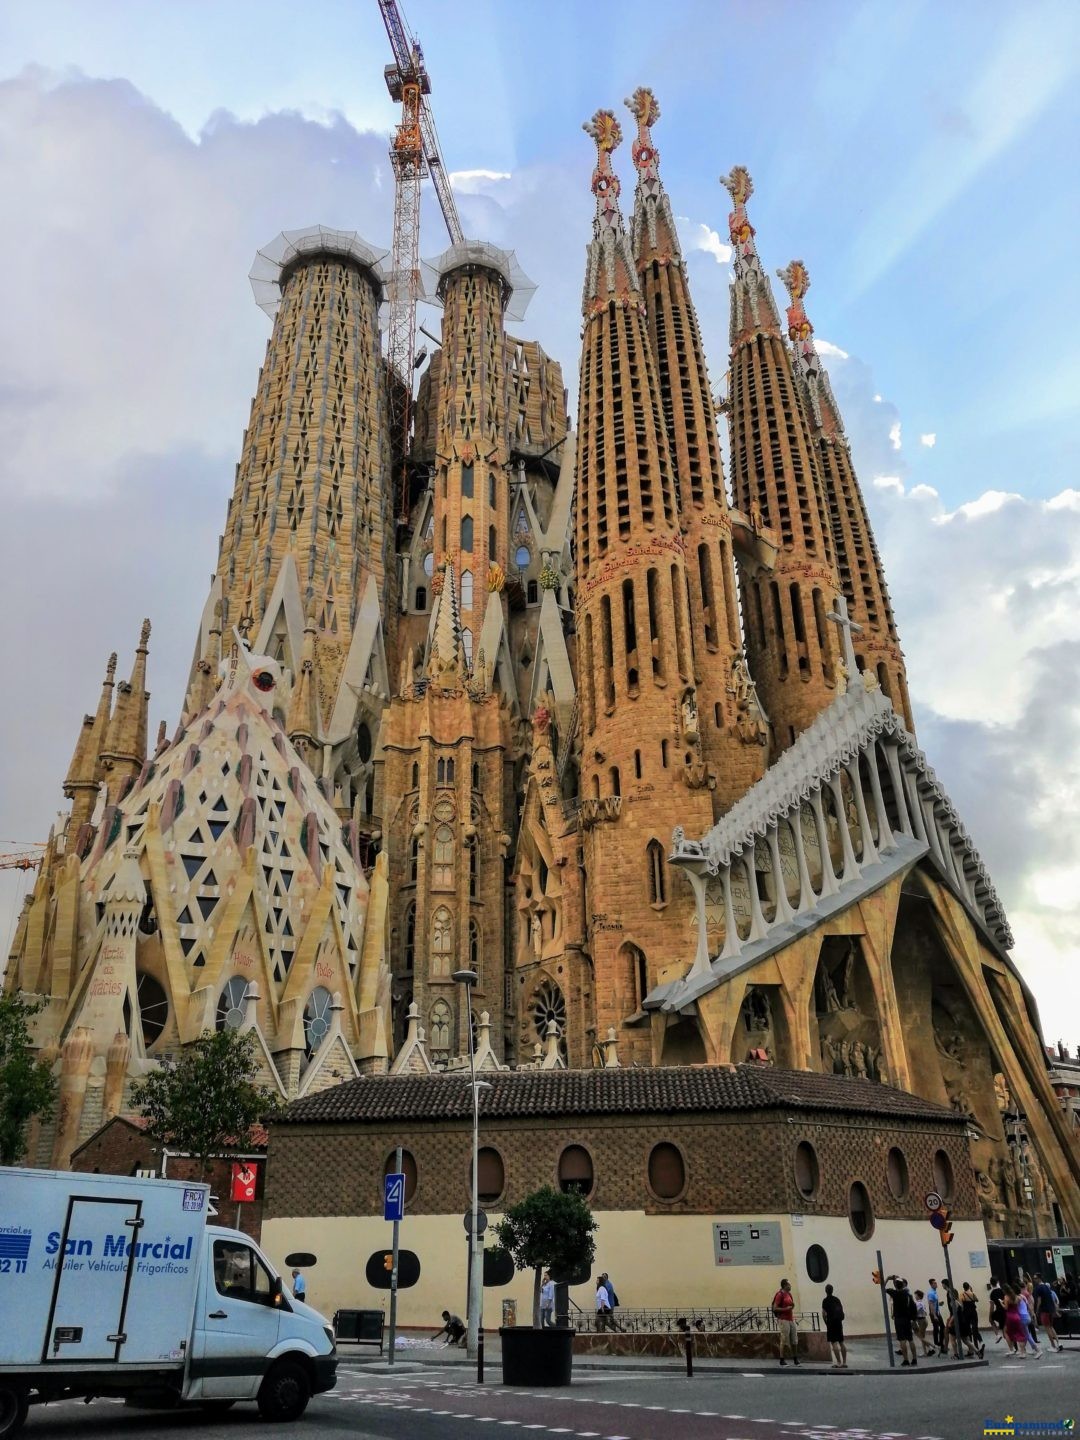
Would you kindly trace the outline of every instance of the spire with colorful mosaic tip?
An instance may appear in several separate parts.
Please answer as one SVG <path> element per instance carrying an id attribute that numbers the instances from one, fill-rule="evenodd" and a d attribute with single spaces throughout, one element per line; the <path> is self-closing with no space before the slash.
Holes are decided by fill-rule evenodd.
<path id="1" fill-rule="evenodd" d="M 653 140 L 651 128 L 660 117 L 660 107 L 652 90 L 641 85 L 624 102 L 637 123 L 637 135 L 632 147 L 632 157 L 638 176 L 631 230 L 631 242 L 639 271 L 654 262 L 664 265 L 680 261 L 681 256 L 676 229 L 669 201 L 659 174 L 659 152 Z"/>
<path id="2" fill-rule="evenodd" d="M 582 312 L 588 317 L 605 307 L 612 298 L 623 304 L 640 304 L 636 274 L 619 204 L 621 184 L 612 167 L 611 156 L 622 140 L 622 130 L 613 111 L 600 108 L 582 127 L 596 143 L 597 158 L 590 183 L 596 202 L 592 240 L 589 245 Z"/>

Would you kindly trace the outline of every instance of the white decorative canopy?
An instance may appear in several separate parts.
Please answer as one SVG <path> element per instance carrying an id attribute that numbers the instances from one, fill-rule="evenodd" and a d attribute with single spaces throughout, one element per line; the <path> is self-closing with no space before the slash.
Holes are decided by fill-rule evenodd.
<path id="1" fill-rule="evenodd" d="M 505 314 L 507 318 L 516 321 L 522 320 L 537 286 L 525 273 L 518 262 L 515 252 L 502 249 L 488 242 L 466 240 L 453 245 L 437 257 L 422 261 L 426 298 L 433 303 L 439 303 L 439 288 L 442 278 L 452 271 L 463 267 L 474 266 L 494 271 L 501 276 L 507 288 Z"/>
<path id="2" fill-rule="evenodd" d="M 314 225 L 303 229 L 284 231 L 257 252 L 249 277 L 257 304 L 272 318 L 276 313 L 281 301 L 281 276 L 294 261 L 306 255 L 326 253 L 353 260 L 370 271 L 379 285 L 382 299 L 382 286 L 386 278 L 380 263 L 390 252 L 374 248 L 355 231 L 339 230 L 320 225 Z"/>

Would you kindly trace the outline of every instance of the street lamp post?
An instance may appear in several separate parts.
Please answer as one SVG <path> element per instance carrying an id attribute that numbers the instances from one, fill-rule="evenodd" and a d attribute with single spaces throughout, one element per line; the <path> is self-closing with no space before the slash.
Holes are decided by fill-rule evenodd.
<path id="1" fill-rule="evenodd" d="M 476 1080 L 475 1053 L 472 1023 L 471 993 L 479 979 L 477 972 L 470 969 L 461 969 L 453 973 L 453 978 L 464 989 L 472 1105 L 472 1187 L 471 1192 L 470 1267 L 467 1318 L 467 1354 L 472 1359 L 477 1359 L 483 1300 L 483 1251 L 482 1238 L 479 1233 L 478 1120 L 478 1098 L 480 1086 Z"/>

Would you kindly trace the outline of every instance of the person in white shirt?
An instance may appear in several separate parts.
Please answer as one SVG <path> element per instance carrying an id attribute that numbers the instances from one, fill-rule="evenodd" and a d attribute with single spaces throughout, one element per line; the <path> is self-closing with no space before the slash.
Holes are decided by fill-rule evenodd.
<path id="1" fill-rule="evenodd" d="M 602 1279 L 598 1279 L 595 1298 L 595 1302 L 597 1318 L 596 1326 L 597 1332 L 612 1329 L 612 1311 L 610 1297 Z"/>
<path id="2" fill-rule="evenodd" d="M 540 1318 L 541 1328 L 553 1328 L 553 1317 L 555 1298 L 555 1285 L 549 1272 L 544 1271 L 540 1297 Z"/>

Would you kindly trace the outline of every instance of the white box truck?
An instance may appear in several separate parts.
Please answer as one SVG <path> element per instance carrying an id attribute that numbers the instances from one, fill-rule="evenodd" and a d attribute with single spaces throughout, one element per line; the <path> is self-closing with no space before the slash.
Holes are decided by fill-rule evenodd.
<path id="1" fill-rule="evenodd" d="M 195 1404 L 222 1410 L 241 1400 L 256 1401 L 264 1417 L 279 1421 L 299 1418 L 311 1396 L 335 1385 L 337 1360 L 333 1331 L 318 1312 L 286 1294 L 281 1279 L 253 1241 L 242 1233 L 208 1224 L 209 1187 L 181 1181 L 0 1168 L 0 1440 L 18 1432 L 31 1404 L 72 1397 L 121 1396 L 146 1404 Z"/>

